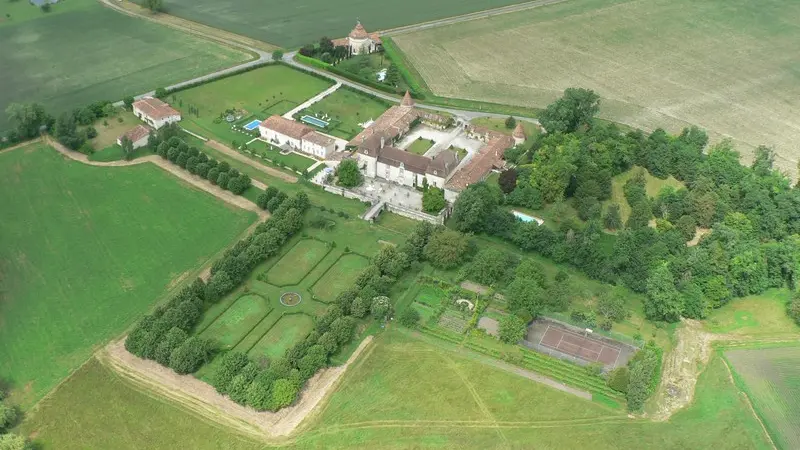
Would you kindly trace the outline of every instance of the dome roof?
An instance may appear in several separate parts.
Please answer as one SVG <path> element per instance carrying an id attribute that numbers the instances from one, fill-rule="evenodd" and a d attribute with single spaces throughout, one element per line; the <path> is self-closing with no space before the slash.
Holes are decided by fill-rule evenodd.
<path id="1" fill-rule="evenodd" d="M 349 36 L 350 38 L 359 39 L 364 39 L 369 37 L 369 36 L 362 24 L 358 20 L 357 23 L 353 30 L 350 32 Z"/>

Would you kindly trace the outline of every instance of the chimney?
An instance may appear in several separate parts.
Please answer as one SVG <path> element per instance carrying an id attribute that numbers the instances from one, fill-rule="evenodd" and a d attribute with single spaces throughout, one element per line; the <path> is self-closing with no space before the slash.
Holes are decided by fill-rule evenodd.
<path id="1" fill-rule="evenodd" d="M 382 136 L 381 135 L 380 142 L 380 148 L 383 149 L 384 147 L 385 142 L 385 138 Z"/>

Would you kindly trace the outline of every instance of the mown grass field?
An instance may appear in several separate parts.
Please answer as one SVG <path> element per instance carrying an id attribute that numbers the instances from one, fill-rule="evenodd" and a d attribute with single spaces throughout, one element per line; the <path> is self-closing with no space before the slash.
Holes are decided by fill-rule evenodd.
<path id="1" fill-rule="evenodd" d="M 121 332 L 166 294 L 167 290 L 188 277 L 215 254 L 228 245 L 255 220 L 255 215 L 232 207 L 203 192 L 190 188 L 155 166 L 149 165 L 120 168 L 97 168 L 66 160 L 53 150 L 40 144 L 31 145 L 0 154 L 0 176 L 5 181 L 0 196 L 4 214 L 0 229 L 0 377 L 13 383 L 12 398 L 24 408 L 28 408 L 89 357 L 93 350 Z"/>
<path id="2" fill-rule="evenodd" d="M 368 31 L 376 31 L 484 10 L 517 3 L 521 0 L 496 0 L 490 3 L 479 0 L 441 0 L 434 3 L 415 0 L 404 2 L 363 2 L 352 0 L 333 2 L 318 0 L 265 4 L 256 0 L 241 0 L 235 3 L 220 3 L 207 0 L 196 1 L 179 0 L 169 3 L 168 10 L 170 14 L 257 39 L 286 48 L 296 48 L 325 36 L 332 38 L 347 36 L 359 18 Z"/>
<path id="3" fill-rule="evenodd" d="M 725 350 L 725 358 L 730 362 L 734 377 L 741 388 L 748 394 L 756 411 L 762 419 L 779 448 L 786 449 L 800 448 L 800 427 L 797 426 L 800 421 L 800 347 L 789 347 Z"/>
<path id="4" fill-rule="evenodd" d="M 268 300 L 257 294 L 245 294 L 240 297 L 213 322 L 209 327 L 204 330 L 202 335 L 217 342 L 221 348 L 226 349 L 232 348 L 242 340 L 272 309 Z"/>
<path id="5" fill-rule="evenodd" d="M 420 155 L 423 155 L 435 144 L 429 140 L 423 139 L 420 138 L 411 143 L 411 145 L 406 148 L 406 151 Z"/>
<path id="6" fill-rule="evenodd" d="M 649 448 L 673 449 L 700 448 L 737 449 L 745 448 L 769 449 L 761 429 L 732 384 L 721 358 L 715 356 L 700 378 L 695 403 L 666 422 L 629 419 L 622 413 L 497 369 L 476 360 L 467 352 L 446 350 L 403 333 L 389 332 L 380 336 L 369 356 L 361 359 L 349 370 L 341 387 L 334 393 L 317 423 L 297 439 L 298 448 L 345 448 L 355 446 L 366 448 L 440 447 L 445 448 L 594 448 L 636 449 Z"/>
<path id="7" fill-rule="evenodd" d="M 349 89 L 342 87 L 300 113 L 312 115 L 319 113 L 327 114 L 335 123 L 335 128 L 322 130 L 322 131 L 347 140 L 351 139 L 364 129 L 359 124 L 370 120 L 375 120 L 389 108 L 390 104 L 384 101 L 372 98 Z"/>
<path id="8" fill-rule="evenodd" d="M 312 331 L 314 323 L 313 319 L 308 315 L 301 313 L 294 314 L 284 314 L 249 352 L 250 355 L 254 357 L 265 356 L 270 359 L 282 357 L 286 351 Z"/>
<path id="9" fill-rule="evenodd" d="M 620 212 L 623 222 L 627 220 L 631 212 L 631 208 L 624 194 L 624 187 L 626 182 L 633 177 L 640 171 L 644 172 L 646 183 L 645 188 L 648 197 L 657 197 L 659 193 L 663 188 L 669 186 L 678 189 L 685 187 L 683 183 L 671 176 L 666 179 L 662 179 L 652 176 L 646 169 L 635 167 L 630 170 L 614 177 L 612 180 L 612 190 L 611 199 L 604 203 L 604 211 L 607 206 L 612 203 L 617 203 L 620 207 Z"/>
<path id="10" fill-rule="evenodd" d="M 800 338 L 800 328 L 786 315 L 786 307 L 792 297 L 792 292 L 787 289 L 770 289 L 763 294 L 733 299 L 726 306 L 713 310 L 704 322 L 707 330 L 714 333 L 735 335 L 744 339 L 787 338 Z"/>
<path id="11" fill-rule="evenodd" d="M 134 95 L 212 72 L 251 59 L 246 53 L 110 10 L 94 0 L 72 0 L 53 5 L 50 13 L 44 13 L 26 1 L 0 2 L 0 77 L 3 81 L 0 93 L 0 131 L 9 126 L 5 112 L 7 105 L 13 103 L 42 102 L 51 113 L 60 113 L 99 100 L 120 100 L 127 95 Z"/>
<path id="12" fill-rule="evenodd" d="M 630 0 L 575 0 L 554 5 L 397 36 L 393 38 L 436 95 L 543 108 L 570 86 L 595 89 L 602 97 L 600 117 L 647 129 L 661 127 L 674 131 L 692 123 L 708 130 L 714 139 L 729 136 L 745 151 L 760 144 L 775 146 L 780 167 L 793 172 L 798 158 L 796 143 L 800 138 L 800 71 L 792 50 L 800 38 L 800 3 L 789 0 L 770 0 L 755 2 L 744 0 L 658 0 L 642 2 Z"/>
<path id="13" fill-rule="evenodd" d="M 175 108 L 182 112 L 183 119 L 181 125 L 191 131 L 211 139 L 215 139 L 228 145 L 234 140 L 243 143 L 253 138 L 248 135 L 232 130 L 229 123 L 219 120 L 226 110 L 235 109 L 243 114 L 242 121 L 248 122 L 252 119 L 263 120 L 274 114 L 283 114 L 329 87 L 332 83 L 309 75 L 283 65 L 275 64 L 178 92 L 169 96 L 165 99 Z M 190 113 L 190 106 L 195 112 Z"/>
<path id="14" fill-rule="evenodd" d="M 338 294 L 351 286 L 361 271 L 369 265 L 369 261 L 361 255 L 355 254 L 344 254 L 338 259 L 322 277 L 316 283 L 312 288 L 314 293 L 324 301 L 329 302 L 333 302 Z"/>
<path id="15" fill-rule="evenodd" d="M 327 254 L 330 249 L 327 243 L 313 239 L 304 239 L 297 242 L 286 255 L 267 272 L 267 281 L 276 286 L 285 286 L 298 284 Z"/>

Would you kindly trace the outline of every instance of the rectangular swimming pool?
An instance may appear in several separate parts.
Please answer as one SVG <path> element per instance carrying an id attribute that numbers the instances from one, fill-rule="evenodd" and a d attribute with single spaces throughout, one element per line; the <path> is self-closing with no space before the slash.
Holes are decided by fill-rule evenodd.
<path id="1" fill-rule="evenodd" d="M 327 127 L 329 123 L 325 121 L 315 117 L 307 115 L 305 115 L 301 117 L 301 121 L 318 127 L 323 128 Z"/>
<path id="2" fill-rule="evenodd" d="M 243 128 L 249 131 L 251 131 L 258 127 L 261 122 L 260 120 L 254 119 L 254 120 L 243 126 Z"/>

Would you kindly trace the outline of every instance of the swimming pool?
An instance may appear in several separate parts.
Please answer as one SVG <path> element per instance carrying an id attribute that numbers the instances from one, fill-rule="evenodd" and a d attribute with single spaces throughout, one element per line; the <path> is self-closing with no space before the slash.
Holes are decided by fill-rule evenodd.
<path id="1" fill-rule="evenodd" d="M 329 123 L 325 121 L 315 117 L 307 115 L 305 115 L 301 117 L 301 121 L 318 127 L 323 128 L 327 127 Z"/>
<path id="2" fill-rule="evenodd" d="M 539 225 L 541 225 L 545 222 L 542 219 L 528 215 L 518 211 L 514 210 L 512 210 L 512 214 L 519 219 L 524 222 L 531 222 L 535 221 Z"/>
<path id="3" fill-rule="evenodd" d="M 258 127 L 261 122 L 260 120 L 254 119 L 254 120 L 243 126 L 243 128 L 249 131 L 251 131 Z"/>

